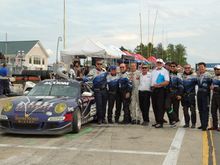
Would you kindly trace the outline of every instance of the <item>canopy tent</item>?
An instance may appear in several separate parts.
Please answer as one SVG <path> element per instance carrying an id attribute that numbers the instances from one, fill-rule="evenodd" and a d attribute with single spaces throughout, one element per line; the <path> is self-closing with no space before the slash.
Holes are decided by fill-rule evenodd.
<path id="1" fill-rule="evenodd" d="M 151 56 L 147 58 L 147 60 L 153 63 L 157 63 L 156 62 L 157 59 L 153 56 Z"/>
<path id="2" fill-rule="evenodd" d="M 139 54 L 134 54 L 127 51 L 123 51 L 125 54 L 126 52 L 126 55 L 134 57 L 135 61 L 140 62 L 145 62 L 149 63 L 149 62 L 146 58 Z"/>
<path id="3" fill-rule="evenodd" d="M 100 42 L 96 42 L 89 39 L 82 41 L 75 44 L 69 49 L 67 49 L 63 51 L 61 51 L 61 61 L 65 62 L 63 63 L 68 63 L 72 62 L 72 58 L 73 59 L 77 56 L 91 57 L 111 59 L 120 59 L 123 54 L 126 54 L 116 47 L 112 45 L 110 46 L 106 46 L 104 45 Z"/>

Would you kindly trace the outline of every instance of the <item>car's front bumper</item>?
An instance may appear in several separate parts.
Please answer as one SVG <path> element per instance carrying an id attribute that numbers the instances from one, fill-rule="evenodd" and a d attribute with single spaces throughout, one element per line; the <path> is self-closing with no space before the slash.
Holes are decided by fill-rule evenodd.
<path id="1" fill-rule="evenodd" d="M 0 125 L 1 131 L 5 133 L 22 134 L 31 134 L 54 135 L 58 135 L 67 133 L 72 131 L 72 124 L 71 122 L 65 123 L 60 123 L 56 122 L 52 123 L 50 122 L 34 124 L 27 124 L 13 123 L 9 121 L 4 120 L 0 120 Z M 52 127 L 51 124 L 54 124 Z M 57 128 L 56 126 L 57 123 Z"/>

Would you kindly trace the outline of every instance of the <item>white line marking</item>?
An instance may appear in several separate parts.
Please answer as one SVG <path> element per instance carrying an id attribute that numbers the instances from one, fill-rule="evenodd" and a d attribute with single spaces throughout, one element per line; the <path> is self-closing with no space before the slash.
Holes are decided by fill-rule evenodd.
<path id="1" fill-rule="evenodd" d="M 82 148 L 68 147 L 63 147 L 47 146 L 36 146 L 20 145 L 4 144 L 0 144 L 0 148 L 19 148 L 34 149 L 51 150 L 65 150 L 76 151 L 93 152 L 110 153 L 114 153 L 129 154 L 146 155 L 161 155 L 159 156 L 167 155 L 167 153 L 163 152 L 154 152 L 142 151 L 126 150 L 122 150 L 102 149 L 90 148 L 86 149 Z"/>
<path id="2" fill-rule="evenodd" d="M 173 140 L 167 155 L 166 156 L 164 160 L 163 165 L 176 165 L 177 163 L 178 158 L 182 143 L 185 133 L 185 129 L 183 128 L 178 128 L 178 129 Z M 184 123 L 184 118 L 182 118 L 180 125 L 183 125 Z"/>

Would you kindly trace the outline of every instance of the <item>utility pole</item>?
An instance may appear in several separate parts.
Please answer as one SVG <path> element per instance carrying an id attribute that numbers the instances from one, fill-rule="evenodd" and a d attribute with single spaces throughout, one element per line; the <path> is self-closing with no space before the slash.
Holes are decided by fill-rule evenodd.
<path id="1" fill-rule="evenodd" d="M 64 14 L 63 12 L 63 47 L 65 50 L 66 46 L 66 0 L 64 0 L 63 3 L 64 3 L 63 6 L 64 7 L 63 10 Z"/>
<path id="2" fill-rule="evenodd" d="M 139 13 L 140 21 L 140 36 L 141 44 L 140 42 L 141 55 L 143 55 L 143 45 L 142 32 L 142 22 L 141 13 Z"/>

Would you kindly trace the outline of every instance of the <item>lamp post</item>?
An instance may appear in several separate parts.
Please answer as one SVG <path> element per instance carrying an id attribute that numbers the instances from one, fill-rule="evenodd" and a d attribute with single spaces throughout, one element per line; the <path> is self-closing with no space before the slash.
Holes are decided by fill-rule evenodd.
<path id="1" fill-rule="evenodd" d="M 56 64 L 58 64 L 58 54 L 59 42 L 63 41 L 62 40 L 62 37 L 60 35 L 57 40 L 57 44 L 56 57 Z"/>
<path id="2" fill-rule="evenodd" d="M 23 61 L 25 61 L 24 58 L 25 55 L 24 50 L 18 50 L 17 55 L 15 61 L 17 61 L 17 65 L 21 64 L 20 65 L 21 69 L 22 72 L 23 66 Z"/>

